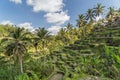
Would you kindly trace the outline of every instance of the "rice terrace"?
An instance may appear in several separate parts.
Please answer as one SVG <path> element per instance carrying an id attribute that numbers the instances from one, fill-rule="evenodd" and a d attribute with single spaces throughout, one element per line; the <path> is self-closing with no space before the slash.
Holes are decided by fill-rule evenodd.
<path id="1" fill-rule="evenodd" d="M 120 0 L 0 0 L 0 58 L 0 80 L 120 80 Z"/>

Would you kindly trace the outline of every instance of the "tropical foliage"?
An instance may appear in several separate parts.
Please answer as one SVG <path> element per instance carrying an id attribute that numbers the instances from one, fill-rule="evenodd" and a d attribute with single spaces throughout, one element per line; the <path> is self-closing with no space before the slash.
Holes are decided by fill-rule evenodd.
<path id="1" fill-rule="evenodd" d="M 108 13 L 105 18 L 100 20 L 96 21 L 96 17 L 102 16 L 104 12 L 105 7 L 100 4 L 98 4 L 92 9 L 88 9 L 87 13 L 78 15 L 78 19 L 76 20 L 76 24 L 75 26 L 70 23 L 69 23 L 62 28 L 61 29 L 56 35 L 51 35 L 51 33 L 44 28 L 40 28 L 36 29 L 33 33 L 25 29 L 14 26 L 6 25 L 0 25 L 0 76 L 0 80 L 120 80 L 120 9 L 116 10 L 111 7 L 109 9 Z"/>

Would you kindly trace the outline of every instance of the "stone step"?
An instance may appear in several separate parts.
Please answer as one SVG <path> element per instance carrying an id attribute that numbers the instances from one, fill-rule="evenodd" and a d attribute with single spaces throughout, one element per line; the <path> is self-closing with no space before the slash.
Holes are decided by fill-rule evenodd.
<path id="1" fill-rule="evenodd" d="M 95 54 L 96 53 L 92 53 L 88 54 L 82 54 L 80 55 L 86 57 L 90 56 L 94 56 Z"/>
<path id="2" fill-rule="evenodd" d="M 62 73 L 58 73 L 54 74 L 50 79 L 47 80 L 62 80 L 64 76 Z"/>

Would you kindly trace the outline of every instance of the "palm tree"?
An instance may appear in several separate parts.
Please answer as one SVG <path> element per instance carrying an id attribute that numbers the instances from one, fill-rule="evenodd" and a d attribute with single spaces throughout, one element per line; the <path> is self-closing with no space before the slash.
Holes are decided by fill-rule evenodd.
<path id="1" fill-rule="evenodd" d="M 75 32 L 73 25 L 70 23 L 69 22 L 66 26 L 66 31 L 64 35 L 64 37 L 66 40 L 65 41 L 67 44 L 73 42 L 75 40 L 73 39 L 77 37 L 73 34 L 75 34 L 74 30 Z M 63 35 L 62 36 L 63 38 Z"/>
<path id="2" fill-rule="evenodd" d="M 77 21 L 77 25 L 79 28 L 84 26 L 87 22 L 86 23 L 85 16 L 83 14 L 79 14 L 81 15 L 78 15 L 78 20 L 75 21 Z"/>
<path id="3" fill-rule="evenodd" d="M 100 5 L 102 4 L 97 4 L 97 5 L 94 9 L 95 14 L 96 16 L 100 16 L 102 13 L 103 15 L 103 13 L 105 6 Z"/>
<path id="4" fill-rule="evenodd" d="M 8 36 L 3 38 L 1 42 L 2 43 L 7 43 L 6 47 L 5 48 L 5 54 L 9 56 L 12 56 L 13 55 L 15 63 L 19 63 L 20 67 L 20 72 L 23 73 L 23 62 L 22 64 L 23 60 L 23 54 L 26 53 L 27 53 L 26 44 L 29 42 L 26 42 L 30 39 L 25 35 L 30 34 L 27 32 L 22 28 L 14 28 L 14 30 L 13 31 L 9 31 L 9 35 Z"/>
<path id="5" fill-rule="evenodd" d="M 38 51 L 38 43 L 40 39 L 38 38 L 40 37 L 33 35 L 36 37 L 32 38 L 32 42 L 35 49 L 35 52 L 37 55 Z"/>
<path id="6" fill-rule="evenodd" d="M 93 9 L 88 9 L 88 10 L 86 14 L 86 20 L 87 20 L 91 22 L 93 22 L 94 18 L 95 20 L 95 15 Z"/>
<path id="7" fill-rule="evenodd" d="M 65 28 L 61 28 L 61 30 L 59 31 L 57 36 L 55 37 L 59 40 L 60 40 L 64 43 L 68 42 L 67 41 L 66 37 L 67 31 Z"/>
<path id="8" fill-rule="evenodd" d="M 65 28 L 61 28 L 61 29 L 58 33 L 58 35 L 62 36 L 63 35 L 66 33 L 66 29 Z"/>
<path id="9" fill-rule="evenodd" d="M 35 48 L 37 54 L 38 52 L 38 46 L 41 41 L 42 43 L 42 47 L 44 50 L 46 40 L 47 40 L 49 36 L 49 32 L 46 30 L 44 29 L 46 28 L 39 28 L 37 29 L 36 30 L 36 34 L 37 36 L 33 38 L 34 42 L 33 41 L 33 45 Z"/>
<path id="10" fill-rule="evenodd" d="M 107 15 L 107 18 L 112 18 L 114 14 L 115 11 L 113 7 L 109 7 L 109 9 L 108 7 L 109 11 Z"/>
<path id="11" fill-rule="evenodd" d="M 67 31 L 70 32 L 71 31 L 73 26 L 71 25 L 73 24 L 69 23 L 65 26 Z"/>
<path id="12" fill-rule="evenodd" d="M 120 13 L 120 7 L 118 10 L 118 13 Z"/>

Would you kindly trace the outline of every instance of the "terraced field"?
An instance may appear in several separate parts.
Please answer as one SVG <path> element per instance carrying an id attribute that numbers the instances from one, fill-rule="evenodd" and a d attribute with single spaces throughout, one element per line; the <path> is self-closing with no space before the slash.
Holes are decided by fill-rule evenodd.
<path id="1" fill-rule="evenodd" d="M 47 59 L 54 61 L 51 63 L 55 64 L 55 69 L 56 67 L 58 71 L 62 72 L 64 75 L 63 79 L 67 80 L 108 80 L 112 79 L 119 80 L 120 78 L 120 64 L 119 59 L 116 58 L 119 57 L 120 59 L 120 26 L 108 26 L 110 27 L 104 26 L 106 27 L 99 28 L 95 28 L 92 32 L 91 34 L 90 34 L 86 37 L 81 40 L 77 40 L 74 44 L 70 44 L 70 45 L 65 47 L 60 51 L 56 51 L 52 54 L 49 56 L 47 56 Z M 91 79 L 85 78 L 87 76 L 93 76 L 93 78 L 89 77 Z M 83 76 L 83 78 L 79 78 L 82 76 Z M 94 78 L 97 76 L 97 78 L 95 79 Z"/>

